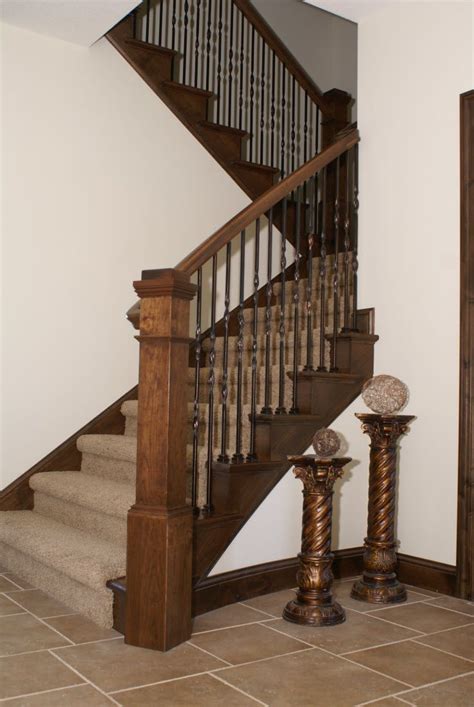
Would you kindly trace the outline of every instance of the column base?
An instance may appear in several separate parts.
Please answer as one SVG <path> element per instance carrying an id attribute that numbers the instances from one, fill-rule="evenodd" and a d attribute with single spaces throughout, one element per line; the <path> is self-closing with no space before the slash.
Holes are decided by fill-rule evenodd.
<path id="1" fill-rule="evenodd" d="M 401 603 L 407 601 L 407 594 L 405 586 L 395 578 L 388 581 L 382 578 L 375 578 L 371 579 L 365 576 L 354 583 L 351 593 L 351 598 L 361 601 L 376 604 L 384 604 Z"/>
<path id="2" fill-rule="evenodd" d="M 302 625 L 313 626 L 330 626 L 342 623 L 347 619 L 343 608 L 335 600 L 330 603 L 321 605 L 307 604 L 296 599 L 289 601 L 283 612 L 283 618 L 290 622 Z"/>

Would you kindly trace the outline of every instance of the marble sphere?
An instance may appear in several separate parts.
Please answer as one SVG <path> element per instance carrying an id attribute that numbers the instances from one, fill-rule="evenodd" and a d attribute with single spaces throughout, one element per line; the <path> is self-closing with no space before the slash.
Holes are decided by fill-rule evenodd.
<path id="1" fill-rule="evenodd" d="M 312 441 L 312 445 L 317 458 L 325 459 L 333 457 L 339 450 L 341 443 L 339 437 L 336 432 L 328 428 L 322 428 L 315 433 Z"/>
<path id="2" fill-rule="evenodd" d="M 383 415 L 390 415 L 397 414 L 406 405 L 409 395 L 408 387 L 400 380 L 392 376 L 383 374 L 372 378 L 364 384 L 362 391 L 362 398 L 364 402 L 373 412 Z"/>

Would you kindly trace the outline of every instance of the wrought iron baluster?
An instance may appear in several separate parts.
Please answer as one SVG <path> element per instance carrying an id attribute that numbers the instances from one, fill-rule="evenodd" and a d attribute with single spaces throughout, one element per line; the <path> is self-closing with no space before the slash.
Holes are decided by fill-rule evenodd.
<path id="1" fill-rule="evenodd" d="M 299 345 L 299 303 L 300 295 L 299 291 L 300 277 L 301 241 L 301 187 L 297 187 L 296 192 L 296 219 L 295 260 L 295 270 L 293 298 L 294 316 L 294 334 L 293 349 L 293 387 L 292 406 L 290 410 L 290 414 L 296 414 L 299 412 L 298 405 L 298 390 L 297 385 L 298 367 Z"/>
<path id="2" fill-rule="evenodd" d="M 308 240 L 307 271 L 306 310 L 306 320 L 307 340 L 306 363 L 303 370 L 313 370 L 313 251 L 315 239 L 315 235 L 317 231 L 318 183 L 318 176 L 316 175 L 310 179 L 309 194 L 309 217 Z"/>
<path id="3" fill-rule="evenodd" d="M 278 406 L 274 414 L 286 414 L 285 399 L 285 343 L 286 323 L 285 318 L 286 296 L 285 287 L 286 289 L 286 268 L 287 266 L 286 253 L 287 215 L 287 198 L 285 197 L 281 203 L 282 215 L 281 241 L 280 250 L 280 269 L 281 273 L 280 278 L 281 285 L 280 298 L 279 327 L 279 393 Z"/>
<path id="4" fill-rule="evenodd" d="M 221 449 L 218 461 L 225 463 L 229 463 L 229 458 L 227 454 L 227 428 L 228 406 L 228 353 L 229 331 L 230 309 L 231 262 L 231 243 L 229 242 L 226 247 L 225 289 L 224 304 L 224 316 L 223 320 L 224 328 L 222 385 L 221 392 Z"/>
<path id="5" fill-rule="evenodd" d="M 296 144 L 296 80 L 294 76 L 292 78 L 292 87 L 291 110 L 291 132 L 290 136 L 291 140 L 291 166 L 292 172 L 295 171 Z"/>
<path id="6" fill-rule="evenodd" d="M 223 0 L 219 0 L 218 34 L 218 53 L 217 76 L 217 89 L 216 93 L 217 113 L 217 123 L 220 124 L 221 106 L 221 92 L 222 70 L 222 40 L 223 18 Z"/>
<path id="7" fill-rule="evenodd" d="M 318 371 L 327 372 L 325 361 L 325 344 L 326 316 L 326 259 L 327 255 L 326 238 L 327 177 L 327 169 L 325 166 L 322 173 L 322 193 L 321 216 L 320 253 L 319 267 L 320 287 L 320 345 L 320 351 Z"/>
<path id="8" fill-rule="evenodd" d="M 271 159 L 270 163 L 273 168 L 275 165 L 275 118 L 276 114 L 275 97 L 275 87 L 276 59 L 276 55 L 274 50 L 272 50 L 272 58 L 271 79 L 272 83 L 271 92 L 270 125 L 271 140 L 270 151 L 271 155 Z"/>
<path id="9" fill-rule="evenodd" d="M 175 50 L 176 46 L 176 27 L 177 23 L 176 6 L 176 0 L 173 0 L 172 15 L 172 46 L 172 50 Z"/>
<path id="10" fill-rule="evenodd" d="M 234 2 L 231 0 L 230 5 L 229 45 L 229 66 L 228 71 L 229 75 L 228 98 L 228 114 L 227 125 L 232 127 L 232 108 L 233 86 L 233 77 L 234 65 L 233 61 L 234 57 Z"/>
<path id="11" fill-rule="evenodd" d="M 268 231 L 267 254 L 267 276 L 266 295 L 265 318 L 265 360 L 264 383 L 264 405 L 261 410 L 261 414 L 272 415 L 271 396 L 271 381 L 270 377 L 271 357 L 271 335 L 272 331 L 271 322 L 271 307 L 273 291 L 272 282 L 272 257 L 273 235 L 273 207 L 268 211 Z"/>
<path id="12" fill-rule="evenodd" d="M 195 55 L 194 78 L 194 86 L 198 88 L 199 68 L 200 42 L 200 26 L 201 4 L 201 0 L 196 0 L 196 22 L 195 45 L 195 49 L 194 53 Z"/>
<path id="13" fill-rule="evenodd" d="M 131 14 L 132 24 L 132 35 L 133 39 L 137 39 L 137 33 L 138 17 L 138 13 L 137 9 L 135 9 L 129 14 Z"/>
<path id="14" fill-rule="evenodd" d="M 208 4 L 207 11 L 208 11 L 207 20 L 206 43 L 206 90 L 209 91 L 210 81 L 210 69 L 211 51 L 212 29 L 212 0 L 207 0 Z"/>
<path id="15" fill-rule="evenodd" d="M 286 125 L 286 81 L 287 79 L 286 74 L 287 70 L 285 65 L 281 63 L 280 65 L 281 69 L 282 82 L 281 89 L 281 136 L 280 147 L 281 159 L 280 164 L 281 180 L 286 176 L 285 165 L 286 143 L 285 135 Z"/>
<path id="16" fill-rule="evenodd" d="M 146 5 L 146 10 L 145 31 L 145 40 L 148 44 L 149 41 L 150 29 L 150 16 L 151 4 L 150 0 L 147 0 Z"/>
<path id="17" fill-rule="evenodd" d="M 257 361 L 258 339 L 258 304 L 260 245 L 260 217 L 255 222 L 255 242 L 254 267 L 253 315 L 252 346 L 251 381 L 251 410 L 250 421 L 251 425 L 250 434 L 250 447 L 247 461 L 252 461 L 256 460 L 256 425 L 257 385 Z"/>
<path id="18" fill-rule="evenodd" d="M 242 406 L 243 384 L 243 362 L 244 340 L 244 329 L 245 325 L 244 308 L 245 286 L 245 257 L 246 231 L 242 230 L 240 240 L 240 273 L 239 296 L 238 329 L 238 335 L 237 350 L 238 354 L 237 371 L 237 399 L 236 422 L 236 447 L 235 452 L 232 458 L 232 463 L 241 463 L 245 460 L 242 451 Z"/>
<path id="19" fill-rule="evenodd" d="M 162 46 L 162 38 L 163 22 L 163 18 L 164 6 L 165 0 L 161 0 L 159 4 L 159 17 L 158 38 L 158 42 L 159 46 Z"/>
<path id="20" fill-rule="evenodd" d="M 321 116 L 319 106 L 316 109 L 316 133 L 315 148 L 315 152 L 317 155 L 320 151 L 320 128 Z"/>
<path id="21" fill-rule="evenodd" d="M 303 146 L 304 164 L 308 159 L 308 102 L 308 95 L 305 90 L 304 97 L 304 119 L 303 136 L 304 134 L 303 141 Z"/>
<path id="22" fill-rule="evenodd" d="M 239 129 L 242 130 L 243 120 L 244 95 L 243 91 L 244 81 L 244 60 L 245 56 L 244 49 L 244 41 L 245 19 L 243 13 L 240 13 L 240 43 L 239 66 Z"/>
<path id="23" fill-rule="evenodd" d="M 330 371 L 334 372 L 338 370 L 336 365 L 337 357 L 337 338 L 339 331 L 339 250 L 340 228 L 340 179 L 341 175 L 340 162 L 340 156 L 336 161 L 336 186 L 334 208 L 334 257 L 332 283 L 333 297 L 333 328 L 332 339 L 331 362 Z"/>
<path id="24" fill-rule="evenodd" d="M 353 186 L 352 199 L 352 280 L 353 300 L 352 305 L 353 311 L 352 315 L 353 321 L 352 327 L 354 331 L 358 331 L 357 319 L 358 299 L 358 221 L 359 199 L 358 172 L 358 144 L 352 148 L 352 182 Z"/>
<path id="25" fill-rule="evenodd" d="M 260 100 L 260 164 L 264 164 L 264 155 L 265 119 L 265 67 L 266 45 L 262 36 L 261 41 L 261 59 Z"/>
<path id="26" fill-rule="evenodd" d="M 343 331 L 347 332 L 351 330 L 350 313 L 350 268 L 351 264 L 350 249 L 350 201 L 351 197 L 350 192 L 350 153 L 346 151 L 345 156 L 345 208 L 344 231 L 344 324 Z"/>
<path id="27" fill-rule="evenodd" d="M 189 13 L 189 0 L 184 0 L 184 18 L 183 23 L 184 27 L 183 50 L 183 60 L 182 79 L 182 83 L 186 85 L 187 73 L 187 65 L 188 43 L 188 35 Z"/>
<path id="28" fill-rule="evenodd" d="M 201 344 L 202 326 L 202 268 L 199 268 L 197 275 L 197 291 L 196 314 L 195 343 L 195 371 L 193 421 L 193 445 L 192 468 L 192 505 L 195 510 L 197 506 L 198 480 L 198 462 L 199 440 L 199 420 L 200 386 L 201 354 L 202 348 Z"/>
<path id="29" fill-rule="evenodd" d="M 217 277 L 217 254 L 212 257 L 212 279 L 211 302 L 211 317 L 210 338 L 211 346 L 209 354 L 209 371 L 208 386 L 209 390 L 208 403 L 208 439 L 207 462 L 207 478 L 206 503 L 203 512 L 206 516 L 212 513 L 212 473 L 214 449 L 214 398 L 215 376 L 216 350 L 216 299 Z"/>
<path id="30" fill-rule="evenodd" d="M 249 95 L 250 99 L 249 114 L 249 126 L 248 130 L 250 134 L 249 143 L 250 157 L 250 161 L 253 161 L 254 137 L 255 130 L 254 129 L 254 107 L 255 85 L 255 28 L 252 24 L 251 33 L 251 56 L 250 79 L 250 91 Z"/>

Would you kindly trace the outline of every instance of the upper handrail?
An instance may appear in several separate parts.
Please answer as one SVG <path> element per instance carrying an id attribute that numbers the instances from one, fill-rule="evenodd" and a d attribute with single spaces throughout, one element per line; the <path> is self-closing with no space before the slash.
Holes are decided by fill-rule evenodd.
<path id="1" fill-rule="evenodd" d="M 314 103 L 318 105 L 324 115 L 331 115 L 331 109 L 329 104 L 322 93 L 313 80 L 295 57 L 255 7 L 250 0 L 233 0 L 234 3 L 255 28 L 286 67 L 289 73 L 293 75 Z"/>
<path id="2" fill-rule="evenodd" d="M 269 189 L 197 247 L 177 265 L 176 269 L 191 276 L 224 246 L 232 240 L 237 235 L 307 180 L 360 141 L 359 132 L 356 128 L 342 134 L 338 140 L 307 162 L 286 178 Z"/>

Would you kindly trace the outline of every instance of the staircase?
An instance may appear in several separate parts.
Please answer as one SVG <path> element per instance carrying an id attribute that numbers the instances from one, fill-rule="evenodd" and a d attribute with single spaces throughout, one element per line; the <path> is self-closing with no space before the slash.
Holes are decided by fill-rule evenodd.
<path id="1" fill-rule="evenodd" d="M 189 637 L 192 598 L 234 537 L 289 468 L 286 455 L 305 452 L 315 431 L 335 419 L 358 394 L 373 370 L 373 346 L 376 340 L 369 315 L 357 308 L 358 133 L 346 116 L 351 97 L 335 89 L 324 96 L 247 0 L 197 0 L 181 4 L 179 12 L 172 0 L 148 1 L 111 31 L 107 38 L 251 198 L 252 202 L 173 269 L 145 271 L 135 287 L 141 302 L 130 310 L 129 318 L 140 331 L 140 393 L 134 390 L 55 455 L 33 469 L 0 503 L 0 544 L 2 564 L 102 625 L 119 628 L 130 644 L 165 650 Z"/>

